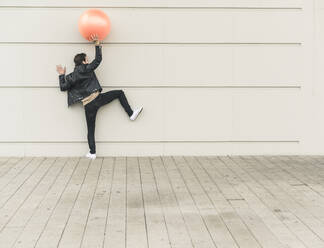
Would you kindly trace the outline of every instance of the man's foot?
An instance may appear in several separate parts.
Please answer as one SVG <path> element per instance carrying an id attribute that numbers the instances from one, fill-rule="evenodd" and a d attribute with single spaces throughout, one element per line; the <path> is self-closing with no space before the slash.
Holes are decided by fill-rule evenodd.
<path id="1" fill-rule="evenodd" d="M 134 121 L 141 112 L 142 112 L 143 108 L 144 107 L 140 107 L 140 108 L 135 109 L 133 112 L 132 116 L 130 116 L 130 120 Z"/>
<path id="2" fill-rule="evenodd" d="M 88 152 L 86 155 L 87 158 L 92 159 L 96 159 L 96 154 L 91 154 L 93 153 Z"/>

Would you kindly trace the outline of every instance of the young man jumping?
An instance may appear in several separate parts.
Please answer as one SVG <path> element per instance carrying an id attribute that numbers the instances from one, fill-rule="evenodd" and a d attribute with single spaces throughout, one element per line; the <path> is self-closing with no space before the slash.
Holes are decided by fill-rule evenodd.
<path id="1" fill-rule="evenodd" d="M 128 102 L 123 90 L 113 90 L 103 93 L 100 85 L 94 71 L 99 65 L 102 59 L 102 48 L 97 35 L 91 35 L 91 41 L 95 43 L 95 59 L 89 64 L 87 55 L 84 53 L 77 54 L 74 58 L 75 67 L 72 73 L 65 75 L 66 71 L 66 67 L 63 68 L 61 65 L 57 65 L 56 68 L 59 75 L 60 91 L 68 91 L 68 107 L 73 104 L 81 101 L 84 107 L 87 126 L 87 138 L 90 151 L 86 155 L 87 158 L 92 159 L 96 159 L 95 129 L 95 122 L 98 109 L 102 106 L 118 98 L 122 106 L 132 122 L 136 119 L 143 109 L 143 107 L 137 108 L 133 111 Z"/>

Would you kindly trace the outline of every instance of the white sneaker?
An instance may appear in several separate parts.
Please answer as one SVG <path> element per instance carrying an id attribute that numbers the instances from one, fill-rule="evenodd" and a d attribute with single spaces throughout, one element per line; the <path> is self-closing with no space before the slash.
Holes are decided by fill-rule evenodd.
<path id="1" fill-rule="evenodd" d="M 86 155 L 87 158 L 92 159 L 96 159 L 96 154 L 91 154 L 89 151 Z"/>
<path id="2" fill-rule="evenodd" d="M 141 112 L 143 109 L 143 107 L 142 107 L 135 109 L 133 112 L 132 116 L 130 116 L 130 120 L 134 121 Z"/>

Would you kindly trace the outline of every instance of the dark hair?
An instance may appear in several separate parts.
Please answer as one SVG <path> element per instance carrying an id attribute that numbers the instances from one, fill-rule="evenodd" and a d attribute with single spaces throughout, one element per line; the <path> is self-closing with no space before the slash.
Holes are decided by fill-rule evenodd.
<path id="1" fill-rule="evenodd" d="M 80 53 L 76 55 L 75 54 L 74 61 L 74 62 L 76 66 L 82 64 L 83 61 L 85 61 L 86 55 L 85 53 Z"/>

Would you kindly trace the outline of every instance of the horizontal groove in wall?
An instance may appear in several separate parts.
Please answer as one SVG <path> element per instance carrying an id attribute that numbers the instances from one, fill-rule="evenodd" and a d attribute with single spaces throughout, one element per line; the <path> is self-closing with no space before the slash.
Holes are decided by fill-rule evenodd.
<path id="1" fill-rule="evenodd" d="M 28 6 L 45 7 L 73 7 L 88 8 L 101 7 L 142 8 L 176 8 L 180 7 L 191 8 L 201 7 L 206 8 L 214 7 L 219 8 L 301 8 L 305 5 L 303 0 L 197 0 L 193 1 L 171 0 L 132 0 L 92 0 L 86 1 L 64 0 L 49 1 L 39 0 L 1 0 L 0 6 L 4 6 L 23 7 Z"/>
<path id="2" fill-rule="evenodd" d="M 102 88 L 226 88 L 254 88 L 258 89 L 258 88 L 262 89 L 266 88 L 277 89 L 275 88 L 282 89 L 301 89 L 301 86 L 297 85 L 277 85 L 279 86 L 271 85 L 229 85 L 209 86 L 200 86 L 196 85 L 192 86 L 127 86 L 121 85 L 111 86 L 107 86 L 101 85 Z M 1 82 L 0 84 L 0 88 L 59 88 L 59 86 L 47 85 L 17 85 L 1 85 Z"/>
<path id="3" fill-rule="evenodd" d="M 125 45 L 299 45 L 297 46 L 302 45 L 302 42 L 101 42 L 101 44 L 107 44 L 112 45 L 110 44 Z M 26 41 L 22 42 L 10 41 L 0 41 L 0 45 L 3 44 L 15 44 L 19 45 L 26 44 L 47 44 L 51 45 L 52 44 L 61 45 L 70 44 L 89 45 L 93 45 L 93 44 L 85 41 L 83 42 L 34 42 Z"/>
<path id="4" fill-rule="evenodd" d="M 241 10 L 303 10 L 303 6 L 281 6 L 275 7 L 271 6 L 267 7 L 267 6 L 263 7 L 257 6 L 204 6 L 200 5 L 192 6 L 140 6 L 131 5 L 125 6 L 101 5 L 81 6 L 68 5 L 66 6 L 44 5 L 31 5 L 27 6 L 17 5 L 0 5 L 0 8 L 27 8 L 48 9 L 57 8 L 62 9 L 60 8 L 67 9 L 80 9 L 97 8 L 126 9 L 208 9 Z"/>
<path id="5" fill-rule="evenodd" d="M 185 141 L 173 141 L 169 140 L 153 141 L 100 141 L 96 140 L 96 143 L 298 143 L 301 141 L 297 140 L 224 140 L 204 141 L 189 141 L 191 140 Z M 87 143 L 87 141 L 0 141 L 0 143 Z"/>
<path id="6" fill-rule="evenodd" d="M 213 6 L 201 5 L 183 6 L 185 5 L 164 6 L 160 5 L 160 6 L 154 5 L 156 6 L 150 5 L 143 6 L 133 5 L 122 6 L 120 5 L 87 5 L 80 6 L 72 5 L 68 5 L 64 6 L 60 5 L 36 5 L 38 4 L 32 5 L 16 5 L 0 5 L 0 8 L 4 8 L 29 9 L 33 8 L 36 9 L 86 9 L 90 8 L 113 9 L 205 9 L 236 10 L 294 10 L 303 10 L 303 7 L 299 5 L 281 6 L 258 6 L 254 5 L 248 6 L 227 6 L 223 5 L 223 6 L 219 5 L 219 6 L 215 5 Z"/>

